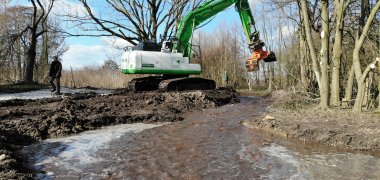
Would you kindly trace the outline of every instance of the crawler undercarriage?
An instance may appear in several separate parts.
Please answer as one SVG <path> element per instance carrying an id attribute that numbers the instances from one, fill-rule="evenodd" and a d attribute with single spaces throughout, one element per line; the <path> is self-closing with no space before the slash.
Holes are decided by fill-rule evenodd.
<path id="1" fill-rule="evenodd" d="M 156 90 L 164 92 L 167 91 L 174 91 L 195 90 L 204 90 L 215 89 L 216 85 L 214 81 L 212 80 L 196 77 L 183 77 L 177 76 L 175 77 L 171 76 L 167 76 L 163 75 L 165 76 L 152 76 L 140 78 L 136 78 L 129 82 L 128 85 L 129 89 L 135 91 L 152 91 Z"/>

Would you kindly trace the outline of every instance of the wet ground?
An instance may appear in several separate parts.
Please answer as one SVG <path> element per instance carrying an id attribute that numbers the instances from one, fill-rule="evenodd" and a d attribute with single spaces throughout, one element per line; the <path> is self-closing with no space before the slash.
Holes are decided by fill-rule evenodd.
<path id="1" fill-rule="evenodd" d="M 254 130 L 245 125 L 248 120 L 260 116 L 267 108 L 269 104 L 265 99 L 254 97 L 241 97 L 241 103 L 226 105 L 215 109 L 186 113 L 184 120 L 141 129 L 137 131 L 130 130 L 146 125 L 138 124 L 133 124 L 127 127 L 118 126 L 73 137 L 46 141 L 24 149 L 29 152 L 31 163 L 39 170 L 46 173 L 39 178 L 52 179 L 66 178 L 73 179 L 97 179 L 104 178 L 127 179 L 380 179 L 380 156 L 373 154 L 366 154 L 304 143 L 290 139 L 275 138 L 260 130 Z M 106 138 L 99 138 L 95 144 L 88 140 L 92 135 L 97 134 Z M 94 148 L 80 148 L 87 145 Z M 78 157 L 77 154 L 85 154 Z M 79 148 L 80 152 L 76 152 Z"/>
<path id="2" fill-rule="evenodd" d="M 36 173 L 26 165 L 26 159 L 19 152 L 20 148 L 45 139 L 61 137 L 112 125 L 136 123 L 140 122 L 152 124 L 159 122 L 174 122 L 183 120 L 183 113 L 191 111 L 195 111 L 210 108 L 214 108 L 221 105 L 234 102 L 234 92 L 230 90 L 197 91 L 164 93 L 152 92 L 136 93 L 121 89 L 108 94 L 101 94 L 93 92 L 66 94 L 49 98 L 37 99 L 13 99 L 0 101 L 0 178 L 9 179 L 31 178 Z"/>
<path id="3" fill-rule="evenodd" d="M 56 95 L 50 91 L 52 90 L 50 89 L 43 89 L 39 90 L 27 92 L 13 93 L 0 93 L 0 101 L 15 99 L 36 99 L 49 98 L 56 97 Z M 113 91 L 105 89 L 89 89 L 83 88 L 79 89 L 75 89 L 63 87 L 62 86 L 61 91 L 64 95 L 78 93 L 91 93 L 89 92 L 100 94 L 109 94 Z"/>

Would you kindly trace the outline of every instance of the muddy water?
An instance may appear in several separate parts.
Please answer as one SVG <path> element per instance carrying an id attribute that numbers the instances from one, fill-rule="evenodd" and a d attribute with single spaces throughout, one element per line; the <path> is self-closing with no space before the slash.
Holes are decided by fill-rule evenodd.
<path id="1" fill-rule="evenodd" d="M 39 178 L 44 179 L 56 178 L 85 179 L 117 178 L 124 179 L 343 179 L 380 179 L 380 161 L 379 156 L 353 153 L 322 147 L 317 147 L 289 140 L 277 140 L 266 134 L 248 128 L 243 125 L 242 121 L 258 115 L 266 109 L 267 105 L 258 98 L 250 97 L 243 97 L 240 104 L 228 105 L 219 108 L 186 114 L 185 120 L 142 131 L 118 131 L 117 135 L 109 136 L 99 131 L 93 133 L 97 139 L 94 145 L 80 138 L 71 139 L 72 144 L 78 143 L 81 145 L 64 146 L 49 146 L 43 143 L 26 150 L 29 154 L 31 162 L 38 170 L 46 172 L 45 175 L 40 174 Z M 80 148 L 74 151 L 79 146 L 88 148 Z"/>

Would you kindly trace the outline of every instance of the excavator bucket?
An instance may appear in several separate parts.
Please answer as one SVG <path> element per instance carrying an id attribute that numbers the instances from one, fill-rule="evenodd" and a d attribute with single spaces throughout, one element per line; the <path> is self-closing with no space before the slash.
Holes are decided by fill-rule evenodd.
<path id="1" fill-rule="evenodd" d="M 248 72 L 251 72 L 259 70 L 259 62 L 260 60 L 264 60 L 264 62 L 272 62 L 276 61 L 276 57 L 273 51 L 269 52 L 268 51 L 264 51 L 261 49 L 257 49 L 257 50 L 253 52 L 251 57 L 249 57 L 246 61 L 246 68 Z"/>
<path id="2" fill-rule="evenodd" d="M 263 59 L 265 63 L 266 62 L 272 62 L 277 61 L 275 54 L 273 51 L 270 51 L 270 52 L 267 57 Z"/>

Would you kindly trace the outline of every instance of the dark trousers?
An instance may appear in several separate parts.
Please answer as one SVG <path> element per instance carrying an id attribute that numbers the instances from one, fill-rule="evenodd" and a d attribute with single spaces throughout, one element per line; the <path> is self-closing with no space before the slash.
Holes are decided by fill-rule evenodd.
<path id="1" fill-rule="evenodd" d="M 60 93 L 60 77 L 50 77 L 50 83 L 53 88 L 54 91 L 55 89 L 57 93 Z M 56 81 L 56 85 L 55 86 L 54 79 Z"/>

